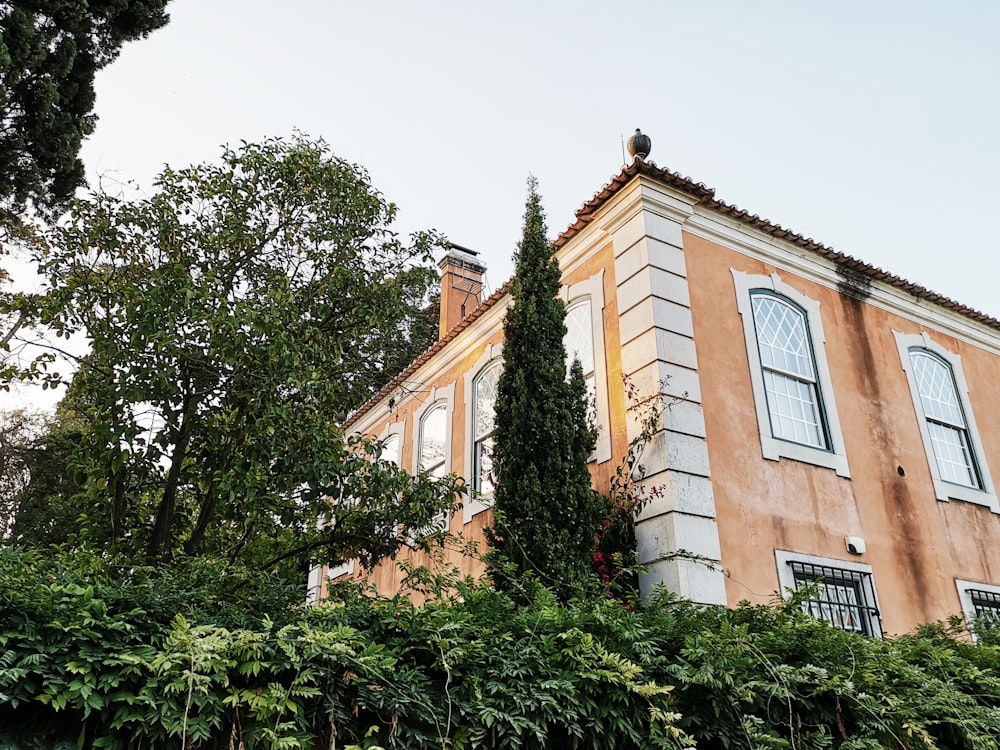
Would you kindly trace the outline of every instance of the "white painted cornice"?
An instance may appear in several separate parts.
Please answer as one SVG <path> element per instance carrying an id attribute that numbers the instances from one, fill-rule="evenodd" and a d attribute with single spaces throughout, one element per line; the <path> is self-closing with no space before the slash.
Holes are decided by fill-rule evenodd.
<path id="1" fill-rule="evenodd" d="M 794 244 L 755 230 L 745 224 L 720 215 L 708 207 L 696 206 L 695 210 L 682 227 L 685 231 L 838 292 L 847 278 L 837 272 L 837 265 L 828 259 Z M 1000 356 L 1000 336 L 996 331 L 965 316 L 919 298 L 885 282 L 868 277 L 858 272 L 869 284 L 863 289 L 865 303 L 921 325 L 940 331 Z"/>
<path id="2" fill-rule="evenodd" d="M 683 224 L 692 214 L 695 206 L 695 200 L 681 191 L 675 190 L 645 176 L 632 180 L 617 192 L 596 210 L 593 219 L 562 245 L 556 254 L 565 275 L 570 272 L 610 241 L 615 233 L 635 218 L 646 212 Z"/>

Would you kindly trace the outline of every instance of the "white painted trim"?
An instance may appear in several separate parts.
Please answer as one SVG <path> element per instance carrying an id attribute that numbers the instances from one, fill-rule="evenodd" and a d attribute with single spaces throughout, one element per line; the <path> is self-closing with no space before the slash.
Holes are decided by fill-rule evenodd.
<path id="1" fill-rule="evenodd" d="M 322 594 L 322 590 L 325 565 L 315 565 L 310 568 L 307 579 L 306 602 L 307 605 L 314 605 L 318 603 Z"/>
<path id="2" fill-rule="evenodd" d="M 970 596 L 967 592 L 967 589 L 975 589 L 1000 595 L 1000 586 L 978 582 L 970 581 L 959 579 L 955 579 L 956 588 L 958 593 L 960 603 L 961 611 L 967 622 L 971 622 L 976 616 L 975 609 Z M 972 633 L 973 640 L 976 641 L 976 635 Z"/>
<path id="3" fill-rule="evenodd" d="M 333 580 L 343 576 L 354 574 L 356 562 L 353 558 L 344 562 L 339 565 L 327 568 L 326 580 Z"/>
<path id="4" fill-rule="evenodd" d="M 640 176 L 620 188 L 601 206 L 594 219 L 577 232 L 556 251 L 562 269 L 571 270 L 579 265 L 583 258 L 591 256 L 596 250 L 602 247 L 628 223 L 638 221 L 643 229 L 635 236 L 644 235 L 659 239 L 655 233 L 646 233 L 646 222 L 665 219 L 678 225 L 687 220 L 695 209 L 695 200 L 688 195 L 645 176 Z M 627 249 L 628 245 L 623 247 L 616 240 L 614 250 L 616 256 Z M 676 246 L 679 242 L 670 242 Z"/>
<path id="5" fill-rule="evenodd" d="M 475 382 L 485 369 L 502 359 L 503 344 L 488 345 L 483 354 L 470 369 L 464 373 L 465 412 L 465 438 L 463 454 L 464 474 L 469 491 L 463 504 L 463 523 L 468 524 L 475 516 L 492 506 L 492 496 L 474 496 L 475 472 L 474 463 L 475 441 L 475 415 L 476 405 Z"/>
<path id="6" fill-rule="evenodd" d="M 605 303 L 603 278 L 605 273 L 603 268 L 589 278 L 572 285 L 561 287 L 560 296 L 568 307 L 579 298 L 589 297 L 591 305 L 591 318 L 595 384 L 595 411 L 597 423 L 597 438 L 594 451 L 590 459 L 602 463 L 611 460 L 610 414 L 608 387 L 608 366 L 604 330 L 604 317 Z"/>
<path id="7" fill-rule="evenodd" d="M 432 388 L 428 399 L 423 408 L 414 414 L 412 460 L 412 471 L 415 473 L 421 469 L 420 462 L 421 434 L 424 419 L 432 409 L 444 404 L 446 417 L 445 422 L 446 427 L 445 454 L 443 472 L 447 474 L 452 472 L 452 453 L 454 428 L 455 383 L 449 383 L 448 385 Z M 443 514 L 441 518 L 434 523 L 434 527 L 446 530 L 450 527 L 450 519 Z"/>
<path id="8" fill-rule="evenodd" d="M 937 499 L 942 501 L 957 500 L 983 505 L 990 508 L 992 512 L 1000 514 L 1000 507 L 970 401 L 968 387 L 962 367 L 961 357 L 933 341 L 926 330 L 919 334 L 906 334 L 893 330 L 902 367 L 905 372 Z M 937 355 L 951 367 L 966 423 L 967 435 L 983 487 L 977 488 L 947 482 L 941 478 L 927 425 L 917 383 L 912 371 L 909 351 L 911 347 L 925 349 Z"/>
<path id="9" fill-rule="evenodd" d="M 776 272 L 768 276 L 747 274 L 730 268 L 733 277 L 738 311 L 741 316 L 763 458 L 777 461 L 785 458 L 832 469 L 840 476 L 851 477 L 825 351 L 825 342 L 819 302 L 805 296 L 781 280 Z M 773 437 L 751 303 L 751 291 L 755 289 L 768 289 L 786 297 L 804 309 L 811 339 L 819 392 L 820 406 L 825 419 L 831 445 L 828 450 Z"/>
<path id="10" fill-rule="evenodd" d="M 398 451 L 394 462 L 398 467 L 403 468 L 403 452 L 405 443 L 406 425 L 406 419 L 403 420 L 387 423 L 379 436 L 379 440 L 384 442 L 391 437 L 398 439 Z"/>
<path id="11" fill-rule="evenodd" d="M 684 192 L 672 188 L 652 178 L 640 176 L 638 180 L 632 181 L 616 192 L 614 196 L 601 207 L 600 214 L 596 221 L 601 229 L 612 235 L 640 211 L 648 211 L 676 223 L 684 223 L 697 208 L 697 200 Z"/>
<path id="12" fill-rule="evenodd" d="M 565 281 L 566 277 L 572 275 L 581 264 L 591 259 L 605 246 L 612 240 L 606 232 L 599 232 L 587 232 L 585 237 L 577 236 L 556 250 L 555 257 L 559 263 L 562 280 Z"/>
<path id="13" fill-rule="evenodd" d="M 696 205 L 694 213 L 683 226 L 685 231 L 751 258 L 779 268 L 803 279 L 840 293 L 845 278 L 837 272 L 837 265 L 832 261 L 791 243 L 756 230 L 739 221 L 718 214 L 709 208 Z M 869 285 L 864 288 L 864 302 L 876 308 L 940 331 L 986 350 L 1000 356 L 1000 335 L 995 329 L 929 301 L 923 301 L 899 288 L 881 281 L 869 280 Z"/>
<path id="14" fill-rule="evenodd" d="M 445 422 L 446 426 L 445 455 L 444 468 L 445 474 L 451 471 L 451 456 L 452 450 L 455 390 L 455 384 L 451 383 L 447 385 L 432 388 L 424 405 L 414 415 L 412 450 L 412 472 L 417 472 L 420 468 L 421 429 L 423 420 L 432 409 L 443 404 L 445 408 L 446 418 Z"/>
<path id="15" fill-rule="evenodd" d="M 873 606 L 880 615 L 882 611 L 879 601 L 872 566 L 868 564 L 831 558 L 826 558 L 808 554 L 792 552 L 776 549 L 774 551 L 781 596 L 786 600 L 797 588 L 789 561 L 811 565 L 828 567 L 848 573 L 856 573 L 871 576 L 861 581 L 869 584 L 866 588 L 865 594 L 872 597 L 871 603 L 866 602 L 866 606 Z M 883 632 L 880 616 L 870 615 L 870 629 L 872 633 L 881 636 Z"/>

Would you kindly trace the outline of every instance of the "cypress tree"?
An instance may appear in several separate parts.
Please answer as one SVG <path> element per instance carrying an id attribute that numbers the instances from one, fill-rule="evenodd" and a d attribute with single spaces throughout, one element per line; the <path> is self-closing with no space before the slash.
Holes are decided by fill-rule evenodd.
<path id="1" fill-rule="evenodd" d="M 495 460 L 494 527 L 489 531 L 491 572 L 497 586 L 510 589 L 514 581 L 507 576 L 532 575 L 564 601 L 584 592 L 589 579 L 599 504 L 592 489 L 586 461 L 595 444 L 587 422 L 586 388 L 580 363 L 575 363 L 567 380 L 565 337 L 565 306 L 558 296 L 561 275 L 552 244 L 547 240 L 545 221 L 535 179 L 530 179 L 522 239 L 515 254 L 516 269 L 511 293 L 512 301 L 505 318 L 504 368 L 499 380 L 495 416 Z"/>

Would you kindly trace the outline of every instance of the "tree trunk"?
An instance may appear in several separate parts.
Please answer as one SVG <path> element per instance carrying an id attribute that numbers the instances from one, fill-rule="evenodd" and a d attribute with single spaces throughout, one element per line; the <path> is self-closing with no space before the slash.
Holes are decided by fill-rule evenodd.
<path id="1" fill-rule="evenodd" d="M 181 472 L 190 436 L 190 421 L 195 399 L 188 393 L 184 399 L 181 416 L 181 423 L 177 431 L 174 450 L 167 476 L 163 493 L 157 512 L 154 524 L 147 547 L 146 556 L 148 561 L 168 560 L 171 556 L 174 536 L 174 519 L 178 487 L 180 483 Z"/>

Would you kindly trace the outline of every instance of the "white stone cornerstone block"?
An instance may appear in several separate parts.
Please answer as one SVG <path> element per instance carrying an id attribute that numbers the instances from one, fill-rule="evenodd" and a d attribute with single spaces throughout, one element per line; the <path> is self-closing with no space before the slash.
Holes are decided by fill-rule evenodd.
<path id="1" fill-rule="evenodd" d="M 683 559 L 661 560 L 646 567 L 648 571 L 639 577 L 640 595 L 647 602 L 656 591 L 663 588 L 675 593 L 681 597 L 697 603 L 709 605 L 726 605 L 725 577 L 721 567 Z"/>
<path id="2" fill-rule="evenodd" d="M 672 471 L 666 471 L 646 476 L 637 484 L 637 493 L 644 502 L 636 520 L 642 522 L 672 512 L 677 512 L 714 519 L 716 512 L 713 487 L 711 479 Z"/>
<path id="3" fill-rule="evenodd" d="M 649 297 L 643 302 L 633 307 L 619 316 L 619 330 L 621 343 L 626 343 L 647 331 L 655 327 L 693 338 L 693 326 L 690 308 L 653 297 Z"/>
<path id="4" fill-rule="evenodd" d="M 625 312 L 649 297 L 655 297 L 676 303 L 685 307 L 690 307 L 690 299 L 687 281 L 685 278 L 661 269 L 649 267 L 645 273 L 636 274 L 618 286 L 617 294 L 619 313 Z"/>
<path id="5" fill-rule="evenodd" d="M 655 361 L 660 360 L 693 370 L 697 370 L 697 357 L 693 339 L 670 331 L 654 328 L 637 336 L 622 347 L 622 371 L 628 373 L 633 373 Z"/>
<path id="6" fill-rule="evenodd" d="M 627 280 L 637 273 L 652 266 L 686 278 L 686 263 L 683 251 L 678 248 L 650 238 L 642 238 L 617 257 L 615 261 L 615 277 L 619 285 Z"/>
<path id="7" fill-rule="evenodd" d="M 703 558 L 714 562 L 721 559 L 721 550 L 717 526 L 715 519 L 676 512 L 670 512 L 639 523 L 636 532 L 639 562 L 646 565 L 665 555 L 671 555 L 681 552 L 695 558 Z"/>
<path id="8" fill-rule="evenodd" d="M 651 474 L 664 470 L 672 470 L 706 477 L 710 476 L 708 452 L 706 442 L 701 438 L 675 433 L 660 432 L 648 443 L 643 455 L 643 460 Z"/>

